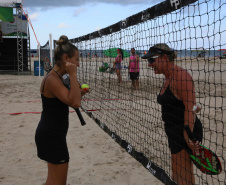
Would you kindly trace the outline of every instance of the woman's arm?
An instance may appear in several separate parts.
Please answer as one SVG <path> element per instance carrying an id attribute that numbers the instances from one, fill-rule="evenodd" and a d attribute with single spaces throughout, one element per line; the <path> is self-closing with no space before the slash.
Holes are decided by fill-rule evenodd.
<path id="1" fill-rule="evenodd" d="M 120 61 L 121 57 L 121 55 L 118 55 L 115 60 L 115 63 L 118 63 Z"/>
<path id="2" fill-rule="evenodd" d="M 77 79 L 78 78 L 72 75 L 70 75 L 70 81 L 71 87 L 69 91 L 64 85 L 59 77 L 57 76 L 50 75 L 46 81 L 45 83 L 45 87 L 44 92 L 46 97 L 48 97 L 52 98 L 57 97 L 59 100 L 68 105 L 71 107 L 76 108 L 80 107 L 81 103 L 81 94 Z"/>
<path id="3" fill-rule="evenodd" d="M 136 67 L 135 72 L 138 72 L 138 69 L 139 57 L 140 56 L 136 55 Z"/>
<path id="4" fill-rule="evenodd" d="M 184 125 L 188 125 L 192 132 L 193 131 L 194 125 L 194 118 L 195 114 L 193 110 L 193 107 L 196 103 L 195 92 L 193 80 L 191 76 L 186 70 L 182 70 L 178 75 L 177 88 L 178 95 L 183 102 L 184 106 L 185 106 L 184 117 Z M 187 143 L 190 148 L 193 148 L 193 144 L 189 138 L 185 130 L 184 131 L 184 137 Z M 181 79 L 180 77 L 181 75 Z"/>
<path id="5" fill-rule="evenodd" d="M 77 78 L 77 66 L 68 62 L 66 64 L 67 71 L 70 77 L 70 90 L 67 89 L 62 82 L 62 81 L 58 76 L 51 74 L 46 81 L 45 86 L 45 93 L 47 96 L 48 97 L 56 97 L 64 103 L 74 108 L 76 108 L 80 107 L 81 103 L 81 93 L 79 85 Z"/>
<path id="6" fill-rule="evenodd" d="M 128 71 L 130 71 L 131 65 L 131 59 L 129 57 L 129 62 Z"/>

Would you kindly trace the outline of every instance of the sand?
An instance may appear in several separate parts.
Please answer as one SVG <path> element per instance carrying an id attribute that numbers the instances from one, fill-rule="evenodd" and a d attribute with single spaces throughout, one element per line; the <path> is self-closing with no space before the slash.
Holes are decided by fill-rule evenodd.
<path id="1" fill-rule="evenodd" d="M 47 173 L 47 164 L 38 158 L 36 152 L 36 147 L 34 139 L 35 130 L 40 119 L 41 106 L 39 88 L 43 77 L 39 77 L 31 75 L 0 75 L 0 102 L 1 100 L 0 114 L 0 184 L 5 185 L 42 185 L 45 181 Z M 83 115 L 87 125 L 82 127 L 75 113 L 70 113 L 70 126 L 67 139 L 70 156 L 69 170 L 68 175 L 68 184 L 73 185 L 116 185 L 130 185 L 163 184 L 157 179 L 133 158 L 102 130 L 99 127 L 94 121 L 83 112 Z M 10 115 L 13 113 L 22 113 L 20 114 Z"/>
<path id="2" fill-rule="evenodd" d="M 0 99 L 1 103 L 0 112 L 0 184 L 7 185 L 37 185 L 42 185 L 45 181 L 47 173 L 47 165 L 37 157 L 34 139 L 35 130 L 40 119 L 41 105 L 39 89 L 43 76 L 40 77 L 32 75 L 0 75 Z M 92 63 L 83 61 L 79 75 L 84 75 L 84 79 L 93 88 L 90 94 L 84 97 L 83 104 L 87 109 L 131 108 L 135 107 L 142 110 L 132 117 L 127 117 L 131 112 L 126 110 L 115 112 L 121 114 L 119 122 L 113 129 L 118 129 L 117 127 L 123 126 L 124 131 L 134 130 L 128 124 L 134 124 L 127 119 L 137 122 L 136 117 L 140 118 L 142 123 L 139 128 L 140 144 L 132 141 L 130 137 L 126 138 L 132 144 L 136 146 L 139 151 L 139 146 L 146 146 L 143 142 L 145 138 L 143 134 L 147 134 L 152 137 L 148 141 L 147 151 L 145 151 L 155 162 L 160 163 L 163 161 L 170 165 L 169 151 L 167 145 L 167 139 L 163 131 L 163 123 L 160 119 L 160 108 L 156 102 L 156 96 L 162 84 L 163 75 L 154 75 L 152 70 L 148 69 L 146 61 L 141 61 L 140 65 L 141 69 L 140 90 L 135 92 L 131 90 L 131 82 L 128 80 L 127 69 L 122 69 L 123 81 L 123 86 L 117 86 L 117 76 L 114 74 L 98 72 L 99 66 L 104 62 L 110 62 L 108 58 L 92 59 Z M 70 121 L 70 125 L 67 138 L 70 158 L 68 177 L 68 184 L 73 185 L 81 184 L 88 185 L 97 185 L 95 184 L 111 185 L 115 184 L 122 185 L 143 185 L 150 184 L 157 185 L 162 183 L 133 158 L 101 129 L 92 119 L 82 112 L 87 125 L 82 127 L 75 113 L 71 112 L 69 117 Z M 177 64 L 188 70 L 192 75 L 195 82 L 196 94 L 196 99 L 203 107 L 199 115 L 204 126 L 204 135 L 205 139 L 204 144 L 209 147 L 219 155 L 223 168 L 225 164 L 226 153 L 225 148 L 225 136 L 226 128 L 224 125 L 226 117 L 226 84 L 224 80 L 226 77 L 226 60 L 220 60 L 216 58 L 179 58 Z M 225 168 L 219 176 L 212 178 L 195 169 L 196 183 L 211 184 L 225 184 Z M 106 124 L 110 124 L 115 119 L 111 117 L 113 111 L 102 110 L 93 112 L 93 115 L 104 120 L 109 119 Z M 123 99 L 118 103 L 115 101 L 85 101 L 85 99 L 108 99 L 114 97 Z M 151 140 L 158 136 L 158 131 L 161 135 L 161 143 L 156 146 L 156 140 Z M 153 151 L 155 156 L 161 156 L 163 149 L 165 153 L 164 158 L 153 158 Z M 132 104 L 125 99 L 130 99 L 132 95 L 133 100 Z M 159 146 L 164 146 L 161 150 L 157 150 Z M 109 93 L 105 88 L 111 87 Z M 150 80 L 150 76 L 154 76 L 154 80 Z M 167 168 L 167 173 L 170 173 L 170 168 Z M 95 88 L 92 82 L 96 83 Z"/>

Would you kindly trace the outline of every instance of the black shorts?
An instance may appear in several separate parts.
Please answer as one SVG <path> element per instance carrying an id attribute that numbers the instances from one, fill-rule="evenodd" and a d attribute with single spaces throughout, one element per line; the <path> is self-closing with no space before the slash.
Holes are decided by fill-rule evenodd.
<path id="1" fill-rule="evenodd" d="M 139 78 L 139 72 L 135 73 L 136 72 L 130 72 L 130 79 L 133 80 L 138 80 Z"/>
<path id="2" fill-rule="evenodd" d="M 35 138 L 35 140 L 37 148 L 37 153 L 39 158 L 53 164 L 59 164 L 68 163 L 69 161 L 69 154 L 67 146 L 66 137 L 65 133 L 63 133 L 59 130 L 56 130 L 52 128 L 51 129 L 38 127 L 36 131 Z"/>
<path id="3" fill-rule="evenodd" d="M 169 147 L 171 150 L 171 154 L 176 154 L 182 150 L 183 149 L 184 149 L 189 152 L 191 152 L 191 150 L 188 146 L 184 138 L 184 133 L 183 135 L 184 129 L 185 128 L 181 128 L 179 129 L 175 127 L 171 126 L 167 126 L 167 122 L 165 125 L 165 130 L 168 137 L 168 141 Z M 197 116 L 196 115 L 196 119 L 193 131 L 194 134 L 196 139 L 200 142 L 202 142 L 203 134 L 202 124 L 201 123 Z"/>

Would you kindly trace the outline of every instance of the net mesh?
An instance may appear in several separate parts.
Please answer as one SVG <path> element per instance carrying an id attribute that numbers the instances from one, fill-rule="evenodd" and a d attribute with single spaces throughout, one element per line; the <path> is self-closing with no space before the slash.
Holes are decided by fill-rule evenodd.
<path id="1" fill-rule="evenodd" d="M 219 156 L 223 169 L 220 175 L 212 176 L 201 173 L 194 165 L 194 171 L 196 184 L 226 184 L 225 167 L 226 163 L 225 159 L 226 155 L 225 133 L 226 133 L 225 123 L 226 115 L 226 83 L 224 80 L 226 77 L 226 48 L 226 14 L 224 10 L 226 9 L 226 2 L 219 0 L 180 1 L 172 0 L 163 2 L 115 24 L 93 33 L 70 40 L 79 48 L 80 54 L 80 67 L 78 73 L 80 83 L 88 83 L 92 91 L 83 97 L 82 105 L 82 109 L 98 123 L 100 127 L 104 130 L 134 157 L 143 164 L 147 164 L 139 158 L 144 155 L 149 162 L 145 167 L 165 184 L 174 183 L 171 179 L 172 174 L 171 169 L 171 156 L 162 118 L 161 106 L 157 102 L 157 97 L 162 87 L 164 80 L 164 76 L 160 74 L 155 74 L 153 70 L 148 67 L 148 62 L 140 57 L 148 51 L 149 47 L 159 43 L 165 43 L 178 52 L 175 64 L 187 70 L 193 78 L 195 88 L 196 102 L 200 103 L 202 107 L 201 111 L 197 115 L 200 119 L 203 125 L 203 145 L 208 147 Z M 139 58 L 139 90 L 134 90 L 128 75 L 128 70 L 130 51 L 134 47 Z M 113 67 L 113 63 L 117 54 L 116 49 L 120 48 L 124 50 L 124 58 L 121 64 L 121 69 L 122 83 L 118 83 L 116 71 Z M 106 52 L 109 48 L 111 52 Z"/>

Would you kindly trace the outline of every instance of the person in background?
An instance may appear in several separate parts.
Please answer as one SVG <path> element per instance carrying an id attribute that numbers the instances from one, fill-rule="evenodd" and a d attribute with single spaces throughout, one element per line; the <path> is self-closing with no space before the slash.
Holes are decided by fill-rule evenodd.
<path id="1" fill-rule="evenodd" d="M 118 83 L 121 83 L 122 82 L 121 69 L 121 62 L 123 59 L 123 53 L 122 49 L 117 49 L 117 54 L 118 54 L 113 64 L 113 68 L 117 69 L 116 70 L 116 72 L 118 79 Z"/>
<path id="2" fill-rule="evenodd" d="M 139 88 L 139 56 L 135 53 L 135 49 L 133 48 L 132 47 L 131 52 L 132 56 L 131 54 L 129 61 L 129 65 L 128 69 L 130 76 L 131 81 L 132 79 L 132 86 L 134 90 L 138 90 Z"/>
<path id="3" fill-rule="evenodd" d="M 193 172 L 193 166 L 192 162 L 190 158 L 189 151 L 196 151 L 198 148 L 198 142 L 194 143 L 190 140 L 184 128 L 187 124 L 196 137 L 201 143 L 203 134 L 202 131 L 202 126 L 200 120 L 196 117 L 195 113 L 200 110 L 193 111 L 193 107 L 196 106 L 196 101 L 194 83 L 192 78 L 190 74 L 184 69 L 174 63 L 174 61 L 177 56 L 175 51 L 170 48 L 167 44 L 161 43 L 149 48 L 149 52 L 140 58 L 148 59 L 148 66 L 153 68 L 155 74 L 163 74 L 165 77 L 163 85 L 161 90 L 157 97 L 157 102 L 161 105 L 162 117 L 166 134 L 168 137 L 168 143 L 171 153 L 172 179 L 180 185 L 195 185 L 195 180 Z"/>
<path id="4" fill-rule="evenodd" d="M 68 169 L 69 158 L 69 154 L 67 146 L 66 138 L 69 125 L 69 106 L 75 108 L 80 107 L 81 103 L 81 92 L 78 81 L 77 76 L 77 67 L 79 67 L 79 52 L 76 46 L 70 43 L 67 36 L 62 35 L 56 43 L 57 46 L 54 52 L 55 64 L 52 69 L 44 78 L 41 84 L 40 90 L 42 102 L 42 108 L 43 108 L 40 121 L 37 127 L 35 135 L 35 140 L 37 148 L 37 154 L 39 158 L 47 162 L 48 169 L 48 173 L 47 178 L 45 185 L 54 185 L 58 184 L 62 185 L 66 185 Z M 65 73 L 68 73 L 70 77 L 70 90 L 66 85 L 62 77 Z"/>

